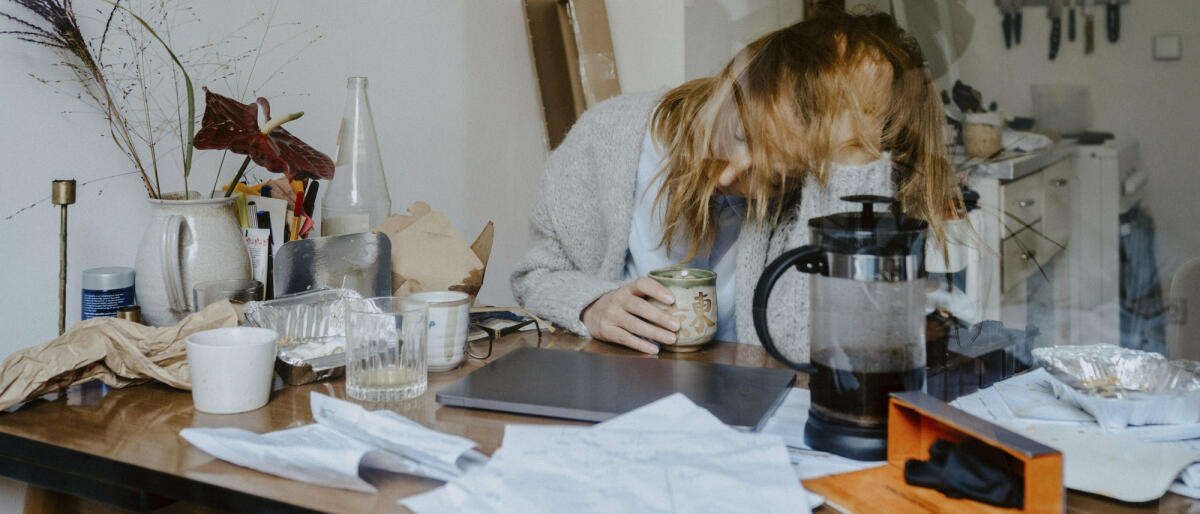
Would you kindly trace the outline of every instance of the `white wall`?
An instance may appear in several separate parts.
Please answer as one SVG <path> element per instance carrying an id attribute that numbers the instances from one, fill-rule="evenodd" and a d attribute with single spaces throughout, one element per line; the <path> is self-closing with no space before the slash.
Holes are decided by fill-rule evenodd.
<path id="1" fill-rule="evenodd" d="M 1069 83 L 1090 85 L 1094 128 L 1140 140 L 1142 167 L 1151 175 L 1146 203 L 1156 219 L 1160 275 L 1167 283 L 1177 267 L 1190 257 L 1200 256 L 1200 231 L 1196 230 L 1195 220 L 1200 213 L 1196 198 L 1200 191 L 1200 102 L 1195 93 L 1200 77 L 1197 55 L 1200 39 L 1200 2 L 1193 0 L 1169 0 L 1135 1 L 1121 10 L 1120 40 L 1113 45 L 1105 37 L 1103 10 L 1097 11 L 1095 53 L 1083 55 L 1082 18 L 1077 12 L 1079 36 L 1076 42 L 1066 41 L 1065 22 L 1062 46 L 1056 61 L 1048 61 L 1049 22 L 1042 7 L 1025 7 L 1022 45 L 1004 49 L 1000 15 L 992 0 L 967 0 L 967 6 L 974 19 L 974 37 L 959 64 L 963 80 L 980 90 L 989 99 L 996 99 L 1003 109 L 1021 115 L 1031 115 L 1030 85 L 1038 83 Z M 1178 61 L 1153 61 L 1152 56 L 1152 36 L 1163 33 L 1181 34 L 1184 58 Z"/>
<path id="2" fill-rule="evenodd" d="M 688 3 L 685 15 L 685 73 L 688 80 L 714 75 L 721 70 L 738 51 L 758 37 L 773 30 L 800 20 L 803 10 L 802 2 L 783 0 L 693 0 Z"/>
<path id="3" fill-rule="evenodd" d="M 642 92 L 669 88 L 684 82 L 684 50 L 682 44 L 684 36 L 684 0 L 659 0 L 652 2 L 641 0 L 605 0 L 620 84 L 623 92 Z"/>
<path id="4" fill-rule="evenodd" d="M 538 108 L 522 8 L 520 0 L 370 1 L 332 3 L 319 0 L 280 1 L 274 19 L 278 33 L 297 36 L 263 54 L 254 76 L 260 81 L 282 65 L 284 69 L 262 89 L 276 113 L 305 110 L 305 117 L 288 125 L 289 130 L 332 157 L 344 100 L 346 75 L 366 75 L 394 209 L 400 211 L 417 199 L 445 212 L 470 242 L 488 220 L 496 221 L 496 242 L 480 301 L 500 305 L 513 304 L 507 276 L 526 246 L 528 213 L 545 156 L 543 128 Z M 47 201 L 13 216 L 20 208 L 48 196 L 52 178 L 75 178 L 81 183 L 133 169 L 107 138 L 106 124 L 71 96 L 55 93 L 26 74 L 47 74 L 54 59 L 48 50 L 0 36 L 0 94 L 4 124 L 0 124 L 0 150 L 5 156 L 4 186 L 0 188 L 0 276 L 5 294 L 0 295 L 0 323 L 9 333 L 0 343 L 0 356 L 48 340 L 56 334 L 58 212 Z M 130 175 L 79 186 L 78 203 L 71 207 L 68 301 L 68 324 L 79 319 L 79 276 L 85 267 L 131 265 L 149 210 L 140 181 Z M 199 21 L 183 24 L 173 34 L 176 48 L 191 48 L 219 38 L 275 4 L 266 0 L 189 3 Z M 210 190 L 218 153 L 198 151 L 191 189 Z M 233 47 L 257 44 L 262 24 L 250 24 Z M 175 163 L 163 176 L 165 190 L 182 189 Z M 75 3 L 81 16 L 89 17 L 96 6 L 89 1 Z M 196 83 L 227 91 L 224 81 Z M 69 82 L 59 87 L 69 93 L 76 91 Z M 304 48 L 313 33 L 322 37 Z"/>
<path id="5" fill-rule="evenodd" d="M 799 20 L 803 11 L 802 2 L 787 0 L 656 0 L 652 2 L 641 0 L 606 0 L 620 80 L 623 92 L 639 92 L 670 88 L 692 79 L 711 75 L 717 72 L 747 43 L 767 32 Z"/>

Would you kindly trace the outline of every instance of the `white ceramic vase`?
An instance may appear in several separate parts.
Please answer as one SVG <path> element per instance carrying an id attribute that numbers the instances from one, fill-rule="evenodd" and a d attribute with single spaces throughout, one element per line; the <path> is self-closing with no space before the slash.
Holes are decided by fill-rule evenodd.
<path id="1" fill-rule="evenodd" d="M 136 277 L 135 282 L 137 298 L 145 323 L 155 326 L 174 325 L 192 311 L 194 285 L 200 282 L 219 279 L 249 279 L 251 271 L 248 253 L 236 214 L 236 198 L 217 198 L 187 200 L 151 199 L 152 218 L 141 239 L 135 262 Z"/>

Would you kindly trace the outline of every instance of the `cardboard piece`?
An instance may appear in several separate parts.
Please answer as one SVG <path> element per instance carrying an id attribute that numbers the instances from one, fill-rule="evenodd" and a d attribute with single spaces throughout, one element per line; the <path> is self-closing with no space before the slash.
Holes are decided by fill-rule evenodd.
<path id="1" fill-rule="evenodd" d="M 1024 479 L 1024 512 L 1062 512 L 1065 506 L 1065 493 L 1063 483 L 1063 458 L 1059 451 L 964 412 L 921 392 L 893 393 L 889 404 L 887 465 L 860 471 L 829 476 L 803 481 L 804 486 L 811 491 L 826 497 L 831 506 L 842 512 L 888 512 L 892 513 L 963 512 L 998 513 L 1015 511 L 964 499 L 950 499 L 937 490 L 907 485 L 904 478 L 904 466 L 908 459 L 928 460 L 931 443 L 940 438 L 955 442 L 973 438 L 1000 449 L 1010 456 L 1013 467 Z"/>
<path id="2" fill-rule="evenodd" d="M 469 294 L 473 300 L 482 285 L 494 237 L 494 224 L 489 222 L 470 246 L 443 213 L 433 211 L 425 202 L 417 202 L 408 208 L 409 215 L 394 214 L 372 230 L 389 236 L 392 248 L 391 252 L 394 294 L 399 297 L 422 291 L 459 291 Z"/>
<path id="3" fill-rule="evenodd" d="M 524 0 L 530 46 L 547 133 L 548 148 L 552 149 L 558 146 L 580 114 L 592 105 L 621 93 L 608 19 L 604 0 Z"/>

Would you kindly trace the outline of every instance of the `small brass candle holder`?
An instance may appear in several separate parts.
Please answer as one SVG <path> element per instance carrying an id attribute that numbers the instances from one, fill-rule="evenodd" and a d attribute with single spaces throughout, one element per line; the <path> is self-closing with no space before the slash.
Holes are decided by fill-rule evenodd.
<path id="1" fill-rule="evenodd" d="M 67 206 L 76 203 L 76 180 L 55 180 L 52 184 L 52 203 L 61 207 L 60 222 L 60 252 L 59 285 L 58 328 L 58 333 L 60 337 L 65 331 L 66 292 L 67 272 L 67 236 L 68 221 Z"/>

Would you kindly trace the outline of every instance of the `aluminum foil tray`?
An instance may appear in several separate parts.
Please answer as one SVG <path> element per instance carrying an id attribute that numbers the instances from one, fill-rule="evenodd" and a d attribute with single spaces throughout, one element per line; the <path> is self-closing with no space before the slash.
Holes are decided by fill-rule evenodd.
<path id="1" fill-rule="evenodd" d="M 246 323 L 251 326 L 274 329 L 280 334 L 279 351 L 276 370 L 287 384 L 296 385 L 314 382 L 321 379 L 337 377 L 344 375 L 345 355 L 345 323 L 347 307 L 362 299 L 361 295 L 350 289 L 325 289 L 305 292 L 264 302 L 248 302 L 245 306 Z"/>
<path id="2" fill-rule="evenodd" d="M 1160 354 L 1129 349 L 1111 345 L 1045 347 L 1033 350 L 1034 359 L 1054 377 L 1051 384 L 1057 397 L 1079 407 L 1093 416 L 1101 427 L 1111 429 L 1134 425 L 1200 423 L 1200 363 L 1192 361 L 1169 361 Z"/>

